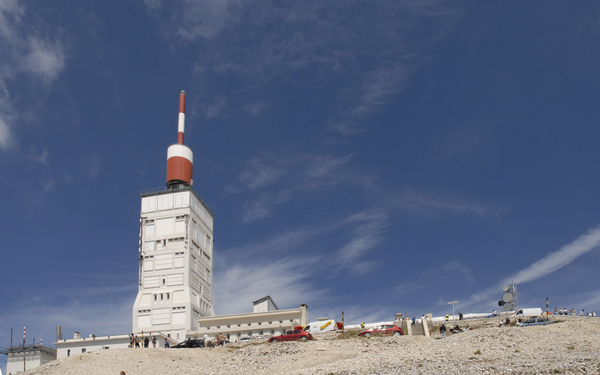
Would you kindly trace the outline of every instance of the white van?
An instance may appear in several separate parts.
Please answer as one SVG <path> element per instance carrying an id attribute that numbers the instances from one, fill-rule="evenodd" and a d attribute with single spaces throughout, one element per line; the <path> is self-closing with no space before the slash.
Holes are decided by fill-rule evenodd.
<path id="1" fill-rule="evenodd" d="M 312 322 L 306 325 L 303 330 L 312 334 L 318 333 L 325 332 L 337 331 L 338 326 L 335 320 L 327 320 L 323 321 Z"/>
<path id="2" fill-rule="evenodd" d="M 520 316 L 526 317 L 530 317 L 539 316 L 543 313 L 541 308 L 526 308 L 524 309 L 520 309 L 515 312 L 512 316 L 517 317 L 517 316 L 522 317 Z"/>

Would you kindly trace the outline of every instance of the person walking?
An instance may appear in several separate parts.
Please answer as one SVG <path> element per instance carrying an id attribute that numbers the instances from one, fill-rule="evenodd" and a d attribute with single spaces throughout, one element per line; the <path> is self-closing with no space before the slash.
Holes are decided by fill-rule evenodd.
<path id="1" fill-rule="evenodd" d="M 157 348 L 156 347 L 157 340 L 155 336 L 154 335 L 152 340 L 153 348 Z"/>
<path id="2" fill-rule="evenodd" d="M 441 338 L 445 338 L 446 330 L 445 324 L 442 324 L 440 328 L 440 330 Z"/>
<path id="3" fill-rule="evenodd" d="M 169 346 L 170 348 L 169 343 L 167 338 L 165 338 L 164 346 L 165 348 L 169 348 Z"/>
<path id="4" fill-rule="evenodd" d="M 210 341 L 209 337 L 206 332 L 203 337 L 205 347 L 208 347 L 209 345 L 209 341 Z"/>

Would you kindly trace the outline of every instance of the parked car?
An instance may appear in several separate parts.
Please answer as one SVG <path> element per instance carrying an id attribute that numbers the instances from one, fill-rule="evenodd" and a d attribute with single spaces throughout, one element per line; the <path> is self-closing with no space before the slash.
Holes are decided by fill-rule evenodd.
<path id="1" fill-rule="evenodd" d="M 534 326 L 552 324 L 554 323 L 550 320 L 545 319 L 547 318 L 538 317 L 534 317 L 527 320 L 518 324 L 518 326 L 522 327 L 529 326 Z"/>
<path id="2" fill-rule="evenodd" d="M 239 340 L 241 342 L 245 342 L 255 340 L 262 339 L 262 336 L 247 336 L 249 337 L 244 337 Z"/>
<path id="3" fill-rule="evenodd" d="M 312 340 L 313 336 L 308 332 L 301 330 L 291 330 L 286 332 L 281 335 L 272 337 L 268 341 L 270 342 L 268 343 L 283 341 L 307 340 Z"/>
<path id="4" fill-rule="evenodd" d="M 359 335 L 360 336 L 368 337 L 372 335 L 392 335 L 399 336 L 404 334 L 402 328 L 392 324 L 388 325 L 380 325 L 361 332 Z"/>
<path id="5" fill-rule="evenodd" d="M 204 342 L 202 339 L 188 339 L 176 345 L 171 347 L 172 348 L 188 348 L 205 347 Z"/>

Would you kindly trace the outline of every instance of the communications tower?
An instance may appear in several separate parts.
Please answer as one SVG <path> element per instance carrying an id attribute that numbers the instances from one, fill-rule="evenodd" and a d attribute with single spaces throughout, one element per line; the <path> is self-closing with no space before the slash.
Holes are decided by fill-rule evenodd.
<path id="1" fill-rule="evenodd" d="M 139 247 L 139 290 L 133 308 L 133 333 L 162 332 L 179 341 L 185 340 L 188 331 L 196 331 L 198 327 L 197 318 L 214 315 L 212 300 L 213 268 L 213 223 L 214 215 L 198 195 L 192 188 L 193 154 L 190 148 L 184 145 L 185 109 L 186 94 L 182 89 L 179 100 L 178 142 L 168 147 L 167 162 L 166 187 L 141 191 L 141 205 Z"/>

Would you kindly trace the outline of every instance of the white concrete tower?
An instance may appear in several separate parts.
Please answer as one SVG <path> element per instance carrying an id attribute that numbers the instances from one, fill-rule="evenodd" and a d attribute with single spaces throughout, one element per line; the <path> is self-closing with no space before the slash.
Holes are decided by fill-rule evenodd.
<path id="1" fill-rule="evenodd" d="M 140 237 L 139 258 L 139 291 L 133 307 L 133 333 L 162 332 L 179 341 L 185 340 L 188 331 L 195 331 L 198 327 L 197 318 L 215 315 L 212 304 L 213 234 L 213 223 L 214 215 L 192 188 L 193 153 L 183 142 L 185 118 L 185 93 L 182 89 L 180 95 L 178 133 L 178 143 L 169 146 L 167 156 L 167 179 L 166 188 L 152 189 L 141 193 Z"/>

